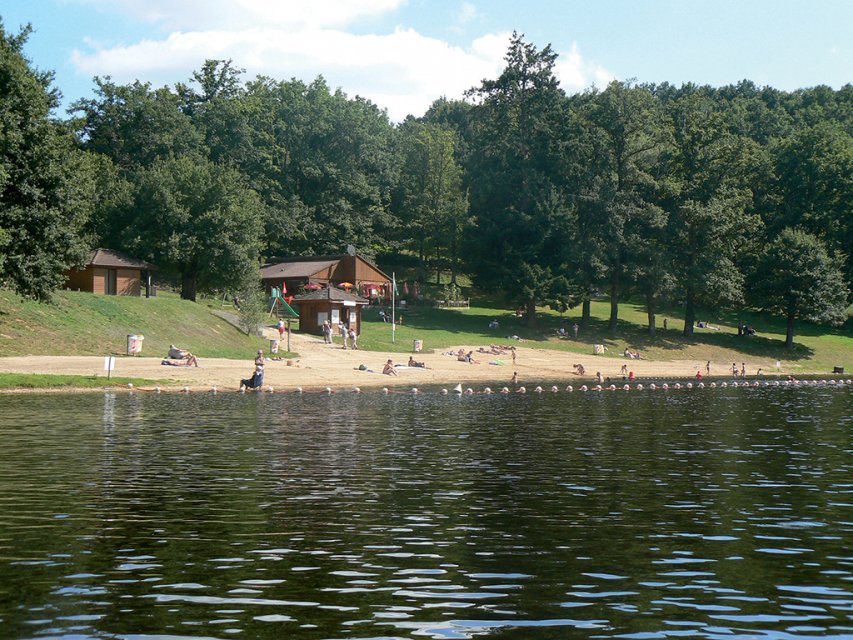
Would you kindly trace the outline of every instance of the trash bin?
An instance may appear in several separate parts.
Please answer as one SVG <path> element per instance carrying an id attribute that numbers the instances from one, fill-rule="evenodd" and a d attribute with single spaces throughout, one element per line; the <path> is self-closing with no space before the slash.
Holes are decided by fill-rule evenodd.
<path id="1" fill-rule="evenodd" d="M 423 341 L 418 339 L 414 339 L 416 340 L 413 340 L 413 352 L 418 353 L 416 352 L 421 352 L 423 347 Z"/>
<path id="2" fill-rule="evenodd" d="M 269 350 L 271 354 L 277 354 L 279 349 L 279 340 L 275 339 L 271 339 L 270 342 Z"/>
<path id="3" fill-rule="evenodd" d="M 133 335 L 127 335 L 127 355 L 134 355 L 142 352 L 142 343 L 144 340 L 144 336 L 132 334 Z"/>

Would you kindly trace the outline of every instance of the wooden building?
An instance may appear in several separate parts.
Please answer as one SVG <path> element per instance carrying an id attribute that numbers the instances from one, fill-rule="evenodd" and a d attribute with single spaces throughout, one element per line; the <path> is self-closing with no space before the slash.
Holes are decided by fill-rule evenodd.
<path id="1" fill-rule="evenodd" d="M 261 278 L 268 292 L 274 287 L 282 288 L 283 283 L 288 294 L 294 295 L 312 285 L 316 285 L 324 287 L 333 286 L 349 290 L 369 300 L 379 297 L 389 297 L 391 278 L 368 260 L 351 249 L 347 254 L 320 256 L 312 256 L 274 260 L 261 268 Z"/>
<path id="2" fill-rule="evenodd" d="M 107 249 L 97 249 L 92 254 L 86 266 L 81 269 L 73 269 L 65 273 L 67 278 L 66 289 L 90 292 L 105 295 L 116 295 L 139 296 L 143 288 L 147 298 L 154 294 L 151 281 L 152 272 L 156 270 L 155 266 L 144 261 L 129 257 L 119 252 Z"/>
<path id="3" fill-rule="evenodd" d="M 355 329 L 356 333 L 360 334 L 362 308 L 369 303 L 367 299 L 352 293 L 330 286 L 297 295 L 293 299 L 293 305 L 298 307 L 301 332 L 322 335 L 322 326 L 326 320 L 330 320 L 337 336 L 337 326 L 341 322 Z"/>

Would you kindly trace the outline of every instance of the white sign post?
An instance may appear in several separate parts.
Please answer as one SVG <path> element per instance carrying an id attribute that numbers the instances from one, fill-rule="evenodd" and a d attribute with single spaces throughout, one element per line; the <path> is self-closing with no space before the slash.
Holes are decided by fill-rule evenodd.
<path id="1" fill-rule="evenodd" d="M 116 358 L 113 356 L 108 356 L 104 358 L 104 368 L 108 373 L 108 381 L 111 376 L 111 371 L 115 369 Z"/>

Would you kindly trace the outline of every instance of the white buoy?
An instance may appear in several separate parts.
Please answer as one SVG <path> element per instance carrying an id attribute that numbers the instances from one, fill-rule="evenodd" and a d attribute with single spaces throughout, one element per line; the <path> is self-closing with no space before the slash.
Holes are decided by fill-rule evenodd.
<path id="1" fill-rule="evenodd" d="M 353 387 L 352 392 L 355 393 L 359 393 L 361 392 L 360 388 L 356 386 L 357 387 Z"/>
<path id="2" fill-rule="evenodd" d="M 630 386 L 628 384 L 624 384 L 622 388 L 624 391 L 628 391 L 630 390 Z"/>
<path id="3" fill-rule="evenodd" d="M 326 387 L 325 390 L 326 393 L 328 394 L 332 394 L 332 389 L 330 387 Z"/>
<path id="4" fill-rule="evenodd" d="M 739 386 L 738 382 L 734 381 L 736 382 L 732 382 L 731 386 L 734 388 L 737 388 Z"/>
<path id="5" fill-rule="evenodd" d="M 683 386 L 679 383 L 675 383 L 674 386 L 675 389 L 681 389 L 682 387 Z"/>
<path id="6" fill-rule="evenodd" d="M 617 390 L 616 389 L 616 386 L 614 384 L 610 384 L 612 385 L 609 385 L 608 390 L 613 391 Z"/>
<path id="7" fill-rule="evenodd" d="M 214 394 L 218 393 L 216 392 L 218 391 L 216 386 L 213 386 L 211 389 L 211 393 Z"/>
<path id="8" fill-rule="evenodd" d="M 693 384 L 691 383 L 686 383 L 685 387 L 688 389 L 692 389 L 693 388 Z"/>
<path id="9" fill-rule="evenodd" d="M 502 394 L 509 394 L 510 392 L 508 388 L 509 387 L 502 387 L 501 391 L 499 392 Z"/>
<path id="10" fill-rule="evenodd" d="M 598 384 L 600 385 L 596 385 L 595 390 L 598 391 L 602 391 L 603 389 L 602 385 Z"/>
<path id="11" fill-rule="evenodd" d="M 537 386 L 536 388 L 535 386 L 534 392 L 540 394 L 544 391 L 543 390 L 541 386 Z"/>
<path id="12" fill-rule="evenodd" d="M 706 388 L 705 387 L 704 383 L 701 382 L 697 384 L 697 388 L 702 389 Z"/>
<path id="13" fill-rule="evenodd" d="M 411 390 L 411 392 L 413 395 L 417 395 L 419 393 L 418 389 L 413 387 Z"/>
<path id="14" fill-rule="evenodd" d="M 724 381 L 725 382 L 721 382 L 720 386 L 723 388 L 726 388 L 728 385 L 728 383 Z"/>
<path id="15" fill-rule="evenodd" d="M 485 387 L 483 391 L 483 393 L 487 395 L 492 394 L 492 390 L 489 387 Z"/>
<path id="16" fill-rule="evenodd" d="M 267 390 L 269 394 L 270 393 L 274 393 L 274 388 L 272 386 L 268 386 Z"/>
<path id="17" fill-rule="evenodd" d="M 472 388 L 466 388 L 465 393 L 467 395 L 473 395 L 473 393 L 474 393 Z"/>
<path id="18" fill-rule="evenodd" d="M 159 394 L 160 392 L 161 394 L 161 389 L 159 386 L 155 388 L 155 393 Z"/>
<path id="19" fill-rule="evenodd" d="M 525 394 L 526 393 L 526 389 L 523 385 L 516 390 L 517 393 Z"/>
<path id="20" fill-rule="evenodd" d="M 714 382 L 711 382 L 709 386 L 711 388 L 716 388 L 717 386 L 718 385 Z"/>
<path id="21" fill-rule="evenodd" d="M 440 392 L 441 395 L 446 395 L 448 394 L 448 390 L 446 388 L 442 388 Z"/>
<path id="22" fill-rule="evenodd" d="M 652 390 L 656 390 L 657 386 L 653 383 L 652 382 L 649 386 L 650 389 Z"/>
<path id="23" fill-rule="evenodd" d="M 580 390 L 584 392 L 588 391 L 588 389 L 587 385 L 582 385 L 580 388 Z"/>
<path id="24" fill-rule="evenodd" d="M 133 383 L 129 382 L 128 384 L 127 382 L 127 386 L 129 389 L 133 389 Z"/>
<path id="25" fill-rule="evenodd" d="M 755 381 L 752 386 L 754 387 L 758 387 L 760 386 L 759 382 Z"/>
<path id="26" fill-rule="evenodd" d="M 185 393 L 189 393 L 189 387 L 185 386 L 184 386 L 182 390 Z"/>
<path id="27" fill-rule="evenodd" d="M 456 393 L 460 394 L 464 391 L 463 390 L 461 383 L 458 383 L 452 390 Z"/>
<path id="28" fill-rule="evenodd" d="M 669 385 L 667 383 L 663 383 L 662 385 L 662 389 L 667 390 L 669 389 Z"/>
<path id="29" fill-rule="evenodd" d="M 387 387 L 383 387 L 382 391 L 386 396 L 389 392 L 389 389 Z"/>
<path id="30" fill-rule="evenodd" d="M 636 389 L 642 391 L 644 387 L 643 386 L 641 383 L 639 383 L 636 385 Z"/>
<path id="31" fill-rule="evenodd" d="M 573 392 L 573 390 L 574 390 L 572 385 L 568 385 L 565 390 L 568 392 Z"/>
<path id="32" fill-rule="evenodd" d="M 303 389 L 300 387 L 298 387 L 295 389 L 295 393 L 299 393 L 299 394 L 303 393 Z"/>
<path id="33" fill-rule="evenodd" d="M 557 393 L 559 390 L 557 386 L 552 386 L 551 389 L 552 393 Z"/>

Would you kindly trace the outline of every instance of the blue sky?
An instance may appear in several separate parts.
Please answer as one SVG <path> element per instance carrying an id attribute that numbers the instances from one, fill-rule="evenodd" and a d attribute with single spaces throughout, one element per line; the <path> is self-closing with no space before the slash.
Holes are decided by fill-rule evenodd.
<path id="1" fill-rule="evenodd" d="M 484 78 L 499 74 L 509 35 L 515 29 L 540 48 L 548 44 L 560 54 L 556 71 L 564 88 L 572 93 L 616 78 L 640 81 L 724 85 L 744 79 L 786 90 L 825 84 L 837 88 L 853 80 L 853 0 L 585 0 L 162 0 L 2 0 L 0 11 L 6 30 L 16 32 L 27 21 L 35 27 L 25 51 L 37 68 L 54 71 L 65 105 L 80 97 L 92 97 L 93 76 L 110 76 L 119 84 L 139 79 L 157 86 L 186 81 L 206 58 L 231 59 L 251 77 L 260 74 L 279 79 L 299 78 L 309 81 L 322 74 L 332 87 L 373 100 L 395 120 L 422 114 L 433 100 L 443 95 L 455 98 Z"/>

